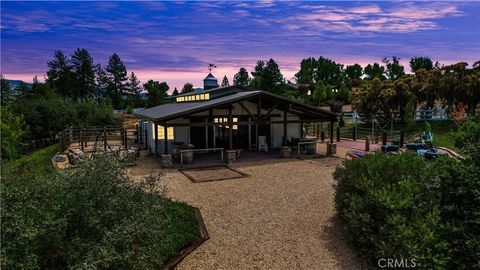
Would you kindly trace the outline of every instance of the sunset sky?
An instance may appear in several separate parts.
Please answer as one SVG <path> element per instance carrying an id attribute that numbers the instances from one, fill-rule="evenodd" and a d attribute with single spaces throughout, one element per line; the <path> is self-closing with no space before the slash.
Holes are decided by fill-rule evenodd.
<path id="1" fill-rule="evenodd" d="M 291 79 L 299 67 L 302 58 L 324 56 L 344 64 L 380 62 L 382 57 L 395 55 L 401 57 L 404 65 L 408 66 L 408 60 L 413 56 L 427 56 L 443 64 L 464 61 L 471 63 L 480 59 L 480 2 L 390 2 L 384 1 L 364 2 L 315 2 L 285 1 L 241 2 L 235 1 L 213 2 L 209 1 L 181 2 L 7 2 L 1 1 L 1 73 L 8 79 L 18 79 L 31 82 L 34 75 L 44 78 L 47 68 L 47 61 L 51 59 L 55 50 L 59 48 L 70 55 L 76 48 L 87 48 L 97 63 L 106 64 L 110 55 L 115 52 L 122 58 L 129 72 L 134 71 L 142 82 L 152 79 L 167 82 L 172 90 L 175 86 L 180 89 L 185 82 L 191 82 L 196 87 L 202 87 L 202 80 L 208 72 L 207 65 L 212 62 L 219 67 L 212 72 L 219 80 L 225 75 L 231 80 L 241 66 L 251 71 L 257 60 L 275 59 L 286 79 Z"/>

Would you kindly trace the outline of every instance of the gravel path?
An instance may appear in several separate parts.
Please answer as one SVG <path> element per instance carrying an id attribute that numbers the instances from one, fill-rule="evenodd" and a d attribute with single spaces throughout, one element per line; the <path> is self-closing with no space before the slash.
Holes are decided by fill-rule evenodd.
<path id="1" fill-rule="evenodd" d="M 332 173 L 340 160 L 335 157 L 311 160 L 295 160 L 283 162 L 270 162 L 250 164 L 239 164 L 234 167 L 250 175 L 246 178 L 194 184 L 178 171 L 172 170 L 167 173 L 165 181 L 168 188 L 168 193 L 172 198 L 184 201 L 201 209 L 210 238 L 180 263 L 177 269 L 362 269 L 360 261 L 346 243 L 335 213 L 333 202 Z"/>

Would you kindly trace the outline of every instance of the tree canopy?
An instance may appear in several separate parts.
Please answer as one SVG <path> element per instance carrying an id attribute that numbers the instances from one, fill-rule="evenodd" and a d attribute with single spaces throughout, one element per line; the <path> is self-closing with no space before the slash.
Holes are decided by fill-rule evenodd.
<path id="1" fill-rule="evenodd" d="M 233 82 L 234 85 L 243 86 L 248 86 L 250 83 L 250 78 L 248 73 L 246 69 L 242 67 L 243 68 L 240 68 L 239 72 L 235 74 Z"/>

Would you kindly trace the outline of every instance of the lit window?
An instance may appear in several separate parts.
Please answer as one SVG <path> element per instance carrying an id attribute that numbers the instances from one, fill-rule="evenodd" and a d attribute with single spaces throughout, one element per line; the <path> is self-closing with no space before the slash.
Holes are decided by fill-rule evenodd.
<path id="1" fill-rule="evenodd" d="M 309 95 L 311 95 L 311 90 L 308 90 L 307 95 L 311 96 Z"/>
<path id="2" fill-rule="evenodd" d="M 160 125 L 158 125 L 158 139 L 160 140 L 165 140 L 164 127 Z M 173 127 L 168 127 L 167 130 L 167 136 L 168 140 L 174 140 L 174 131 Z M 152 137 L 155 141 L 155 135 L 154 131 L 155 129 L 155 125 L 156 124 L 152 123 L 152 129 L 151 127 L 152 133 Z"/>
<path id="3" fill-rule="evenodd" d="M 209 100 L 209 93 L 206 93 L 205 96 L 205 100 Z"/>
<path id="4" fill-rule="evenodd" d="M 178 102 L 183 102 L 185 99 L 185 97 L 177 97 L 176 100 Z"/>

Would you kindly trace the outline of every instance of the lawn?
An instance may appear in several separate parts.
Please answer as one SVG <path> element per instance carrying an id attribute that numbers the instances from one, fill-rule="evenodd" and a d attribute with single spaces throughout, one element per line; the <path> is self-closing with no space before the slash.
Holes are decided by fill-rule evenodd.
<path id="1" fill-rule="evenodd" d="M 78 168 L 58 173 L 52 166 L 51 159 L 59 147 L 55 145 L 34 152 L 10 162 L 2 164 L 2 207 L 1 211 L 2 221 L 2 268 L 41 269 L 86 268 L 143 269 L 159 269 L 179 251 L 199 238 L 199 227 L 193 208 L 184 203 L 171 201 L 164 196 L 165 190 L 159 189 L 158 182 L 162 176 L 152 176 L 138 184 L 134 184 L 115 161 L 107 157 L 87 162 Z"/>

